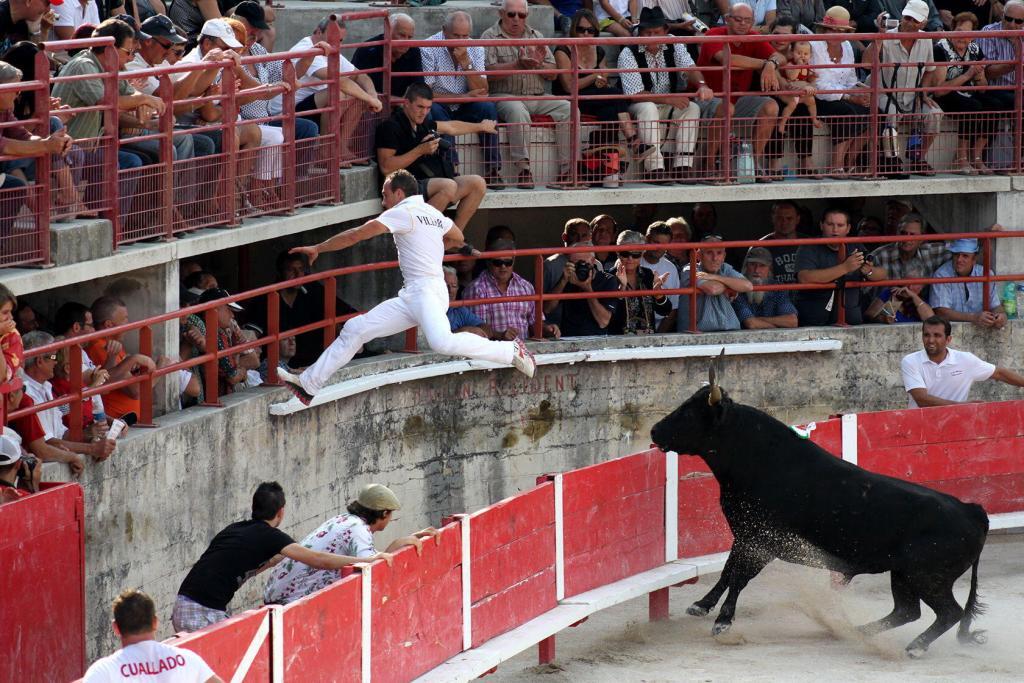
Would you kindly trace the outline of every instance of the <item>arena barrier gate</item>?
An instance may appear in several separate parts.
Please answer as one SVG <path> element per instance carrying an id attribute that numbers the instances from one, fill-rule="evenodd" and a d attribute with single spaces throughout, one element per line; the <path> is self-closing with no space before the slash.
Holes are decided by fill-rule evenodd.
<path id="1" fill-rule="evenodd" d="M 439 542 L 425 542 L 421 558 L 409 547 L 397 553 L 393 568 L 381 562 L 359 567 L 326 589 L 286 606 L 271 606 L 245 612 L 215 626 L 167 642 L 199 652 L 225 681 L 382 682 L 471 680 L 494 670 L 499 664 L 536 643 L 541 663 L 554 659 L 556 634 L 602 609 L 648 594 L 651 620 L 669 618 L 669 588 L 720 571 L 732 538 L 719 508 L 717 483 L 700 459 L 653 449 L 576 470 L 542 477 L 533 488 L 471 514 L 444 519 Z M 924 484 L 984 505 L 992 516 L 992 528 L 1024 527 L 1024 401 L 842 415 L 801 428 L 809 438 L 837 456 L 871 470 Z"/>
<path id="2" fill-rule="evenodd" d="M 40 492 L 0 506 L 0 580 L 4 588 L 3 604 L 0 608 L 0 680 L 27 683 L 46 683 L 69 680 L 83 673 L 85 664 L 85 571 L 83 490 L 78 484 L 58 483 L 42 483 Z"/>

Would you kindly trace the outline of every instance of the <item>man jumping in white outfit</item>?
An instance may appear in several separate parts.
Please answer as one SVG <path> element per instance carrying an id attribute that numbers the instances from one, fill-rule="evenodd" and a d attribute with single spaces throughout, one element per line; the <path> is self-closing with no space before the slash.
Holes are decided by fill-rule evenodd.
<path id="1" fill-rule="evenodd" d="M 452 221 L 422 199 L 415 176 L 404 170 L 397 170 L 387 176 L 382 189 L 384 212 L 376 219 L 338 234 L 317 245 L 292 248 L 291 253 L 306 254 L 311 265 L 320 253 L 340 250 L 387 232 L 394 234 L 404 285 L 397 297 L 381 303 L 365 314 L 349 320 L 339 336 L 314 364 L 298 376 L 279 368 L 278 376 L 303 404 L 308 405 L 336 370 L 346 365 L 366 342 L 398 333 L 415 326 L 421 327 L 430 347 L 436 352 L 512 365 L 529 377 L 533 377 L 536 365 L 533 355 L 522 341 L 492 341 L 470 333 L 452 333 L 446 314 L 449 298 L 442 268 L 444 249 L 466 246 L 462 232 Z"/>

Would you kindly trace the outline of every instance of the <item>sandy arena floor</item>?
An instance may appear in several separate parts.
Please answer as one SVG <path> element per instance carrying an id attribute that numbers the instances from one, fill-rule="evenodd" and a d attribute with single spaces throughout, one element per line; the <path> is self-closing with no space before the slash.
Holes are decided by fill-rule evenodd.
<path id="1" fill-rule="evenodd" d="M 935 615 L 923 604 L 921 620 L 865 641 L 850 627 L 888 614 L 892 605 L 888 574 L 857 577 L 846 591 L 836 592 L 829 587 L 829 573 L 775 561 L 741 593 L 733 628 L 717 640 L 710 635 L 713 616 L 698 618 L 685 615 L 685 608 L 711 588 L 713 579 L 671 590 L 671 621 L 658 624 L 647 623 L 647 596 L 598 613 L 580 627 L 559 633 L 556 663 L 538 668 L 536 647 L 501 665 L 496 673 L 483 679 L 491 683 L 502 681 L 643 682 L 691 681 L 698 682 L 751 681 L 821 682 L 842 681 L 1024 681 L 1024 536 L 990 536 L 981 562 L 979 591 L 989 610 L 973 626 L 987 631 L 987 645 L 960 646 L 952 629 L 934 642 L 922 660 L 909 660 L 902 648 L 931 623 Z M 969 571 L 954 588 L 958 601 L 963 604 L 969 588 Z"/>

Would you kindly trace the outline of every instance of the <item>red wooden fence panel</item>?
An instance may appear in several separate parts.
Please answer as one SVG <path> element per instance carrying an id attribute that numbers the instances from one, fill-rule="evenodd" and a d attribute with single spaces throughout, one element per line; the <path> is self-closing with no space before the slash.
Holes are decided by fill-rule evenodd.
<path id="1" fill-rule="evenodd" d="M 678 556 L 682 558 L 698 556 L 730 550 L 732 543 L 732 534 L 720 507 L 718 483 L 703 460 L 696 456 L 680 455 L 678 495 Z"/>
<path id="2" fill-rule="evenodd" d="M 556 606 L 554 500 L 554 484 L 546 482 L 533 489 L 499 502 L 472 515 L 470 519 L 472 631 L 472 643 L 474 647 Z"/>
<path id="3" fill-rule="evenodd" d="M 43 491 L 0 506 L 0 576 L 5 589 L 0 618 L 0 680 L 29 683 L 72 680 L 82 675 L 85 669 L 84 534 L 83 492 L 78 484 L 43 484 Z"/>
<path id="4" fill-rule="evenodd" d="M 164 641 L 169 644 L 191 650 L 200 655 L 219 677 L 228 682 L 233 679 L 251 645 L 256 641 L 260 641 L 256 656 L 242 681 L 250 683 L 264 683 L 270 680 L 270 663 L 269 610 L 264 607 L 233 616 L 229 619 L 197 632 Z M 259 635 L 262 629 L 267 629 L 267 635 Z"/>
<path id="5" fill-rule="evenodd" d="M 450 658 L 462 650 L 462 623 L 461 534 L 459 523 L 442 527 L 439 546 L 432 540 L 424 541 L 422 557 L 411 549 L 404 549 L 395 556 L 393 568 L 379 562 L 373 565 L 371 575 L 371 606 L 372 680 L 376 683 L 410 680 Z"/>
<path id="6" fill-rule="evenodd" d="M 283 609 L 281 633 L 275 633 L 275 638 L 283 638 L 284 666 L 285 679 L 314 683 L 336 683 L 357 682 L 361 680 L 362 577 L 358 573 L 344 578 L 319 592 L 290 604 Z"/>
<path id="7" fill-rule="evenodd" d="M 563 515 L 565 570 L 565 596 L 569 597 L 663 564 L 665 556 L 664 515 L 665 459 L 659 450 L 655 449 L 565 473 L 563 477 Z"/>

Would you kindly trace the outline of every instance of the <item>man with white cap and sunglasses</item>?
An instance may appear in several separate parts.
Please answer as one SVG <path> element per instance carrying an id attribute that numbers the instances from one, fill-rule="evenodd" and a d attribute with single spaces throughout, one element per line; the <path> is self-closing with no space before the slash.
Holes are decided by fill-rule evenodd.
<path id="1" fill-rule="evenodd" d="M 879 48 L 880 85 L 888 91 L 880 93 L 877 104 L 880 111 L 886 115 L 886 131 L 900 131 L 899 138 L 905 138 L 914 133 L 920 133 L 921 145 L 909 162 L 909 172 L 933 176 L 934 171 L 926 160 L 927 154 L 941 127 L 942 111 L 929 94 L 917 89 L 938 85 L 939 78 L 934 63 L 933 43 L 929 38 L 922 38 L 875 41 L 865 51 L 860 63 L 871 64 Z M 928 22 L 930 10 L 926 0 L 908 0 L 902 9 L 898 27 L 886 28 L 885 21 L 891 16 L 886 13 L 879 14 L 877 21 L 880 31 L 895 33 L 915 33 L 923 31 Z M 903 144 L 901 140 L 894 144 L 893 152 L 897 157 Z"/>
<path id="2" fill-rule="evenodd" d="M 988 283 L 989 295 L 988 309 L 983 308 L 983 288 L 985 284 L 979 281 L 972 282 L 938 283 L 932 285 L 929 299 L 929 303 L 938 317 L 951 322 L 970 322 L 980 327 L 1000 330 L 1007 323 L 1007 317 L 997 293 L 997 285 L 993 282 Z M 952 258 L 936 270 L 932 276 L 936 278 L 971 277 L 981 277 L 984 273 L 984 266 L 976 262 L 979 248 L 977 239 L 957 239 L 948 248 Z"/>
<path id="3" fill-rule="evenodd" d="M 25 456 L 20 445 L 20 438 L 11 430 L 5 428 L 4 433 L 0 438 L 0 504 L 14 501 L 29 495 L 38 487 L 40 468 L 36 465 L 36 461 L 29 456 Z M 27 467 L 27 463 L 31 463 L 31 467 Z"/>
<path id="4" fill-rule="evenodd" d="M 303 547 L 319 552 L 369 558 L 375 556 L 373 534 L 386 528 L 393 519 L 394 512 L 401 508 L 397 497 L 389 488 L 374 482 L 363 487 L 356 498 L 347 505 L 347 513 L 331 518 L 307 536 L 301 543 Z M 264 599 L 267 604 L 287 604 L 323 588 L 341 578 L 341 571 L 316 568 L 290 558 L 274 569 L 265 589 Z M 439 543 L 439 532 L 432 526 L 410 535 L 398 538 L 390 543 L 385 552 L 392 553 L 406 546 L 413 546 L 418 554 L 422 554 L 423 540 L 432 537 Z"/>

